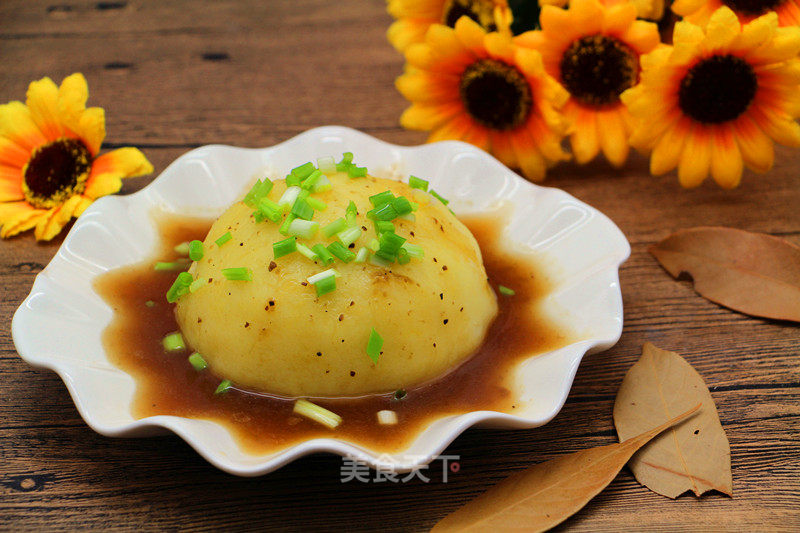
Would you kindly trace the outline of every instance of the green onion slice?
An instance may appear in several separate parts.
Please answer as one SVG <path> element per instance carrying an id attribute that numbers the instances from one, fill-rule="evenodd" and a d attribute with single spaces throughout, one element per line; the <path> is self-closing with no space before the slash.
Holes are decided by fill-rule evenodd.
<path id="1" fill-rule="evenodd" d="M 337 236 L 341 242 L 344 246 L 348 246 L 358 240 L 361 236 L 362 232 L 361 228 L 357 227 L 351 227 L 337 233 Z"/>
<path id="2" fill-rule="evenodd" d="M 189 291 L 190 293 L 194 293 L 202 287 L 209 283 L 207 278 L 197 278 L 199 279 L 193 281 L 189 286 Z"/>
<path id="3" fill-rule="evenodd" d="M 400 196 L 400 197 L 393 199 L 391 203 L 398 215 L 401 216 L 412 213 L 413 209 L 411 202 L 404 196 Z"/>
<path id="4" fill-rule="evenodd" d="M 312 238 L 317 232 L 319 228 L 319 222 L 309 221 L 298 218 L 291 221 L 287 230 L 287 234 L 291 236 L 297 236 L 303 238 Z"/>
<path id="5" fill-rule="evenodd" d="M 411 188 L 423 190 L 423 191 L 427 191 L 429 186 L 429 181 L 419 178 L 415 176 L 411 175 L 409 178 L 409 185 Z"/>
<path id="6" fill-rule="evenodd" d="M 302 189 L 310 191 L 314 189 L 318 180 L 323 176 L 322 172 L 315 169 L 302 181 L 300 185 Z"/>
<path id="7" fill-rule="evenodd" d="M 317 166 L 320 171 L 325 174 L 331 174 L 336 172 L 336 166 L 335 159 L 331 156 L 326 156 L 317 159 Z"/>
<path id="8" fill-rule="evenodd" d="M 356 257 L 354 260 L 355 263 L 364 263 L 369 257 L 369 253 L 370 255 L 369 249 L 366 247 L 361 247 L 356 255 Z"/>
<path id="9" fill-rule="evenodd" d="M 221 382 L 220 383 L 214 392 L 215 395 L 218 395 L 227 393 L 228 391 L 232 386 L 232 385 L 231 381 L 226 379 Z"/>
<path id="10" fill-rule="evenodd" d="M 245 267 L 234 267 L 232 268 L 228 268 L 222 269 L 222 273 L 224 277 L 228 280 L 237 281 L 252 281 L 252 273 L 250 269 Z"/>
<path id="11" fill-rule="evenodd" d="M 372 359 L 374 363 L 377 363 L 383 346 L 383 339 L 377 332 L 374 328 L 372 328 L 366 349 L 367 355 Z"/>
<path id="12" fill-rule="evenodd" d="M 335 429 L 341 424 L 342 420 L 341 416 L 309 401 L 304 399 L 297 399 L 294 405 L 293 411 L 298 414 L 304 416 L 325 426 L 331 429 Z"/>
<path id="13" fill-rule="evenodd" d="M 356 204 L 351 200 L 348 205 L 346 209 L 346 214 L 345 218 L 348 226 L 352 226 L 356 225 L 356 218 L 358 213 Z"/>
<path id="14" fill-rule="evenodd" d="M 185 350 L 186 348 L 185 342 L 181 333 L 179 332 L 175 332 L 165 336 L 162 341 L 164 349 L 168 352 L 176 352 Z"/>
<path id="15" fill-rule="evenodd" d="M 362 167 L 350 166 L 347 170 L 349 177 L 352 178 L 364 177 L 367 176 L 367 167 Z"/>
<path id="16" fill-rule="evenodd" d="M 327 249 L 323 244 L 319 243 L 311 248 L 318 258 L 324 265 L 328 265 L 334 262 L 334 257 Z"/>
<path id="17" fill-rule="evenodd" d="M 350 250 L 346 247 L 339 241 L 335 241 L 327 246 L 328 251 L 337 258 L 346 263 L 347 263 L 355 259 L 355 253 Z"/>
<path id="18" fill-rule="evenodd" d="M 188 358 L 189 362 L 196 371 L 200 371 L 204 370 L 208 367 L 207 363 L 200 353 L 194 351 Z"/>
<path id="19" fill-rule="evenodd" d="M 189 246 L 190 246 L 188 242 L 182 242 L 174 247 L 174 251 L 180 255 L 184 255 L 184 256 L 189 254 Z"/>
<path id="20" fill-rule="evenodd" d="M 293 252 L 297 250 L 297 238 L 294 236 L 289 237 L 289 238 L 273 243 L 273 247 L 274 259 L 280 258 Z"/>
<path id="21" fill-rule="evenodd" d="M 296 246 L 298 252 L 312 261 L 316 261 L 318 257 L 310 248 L 301 243 L 297 243 Z"/>
<path id="22" fill-rule="evenodd" d="M 322 232 L 325 237 L 330 237 L 337 233 L 341 232 L 347 228 L 347 223 L 345 219 L 340 217 L 334 221 L 327 225 L 323 227 Z"/>
<path id="23" fill-rule="evenodd" d="M 302 190 L 299 186 L 289 186 L 282 195 L 278 201 L 279 206 L 291 206 L 294 204 Z"/>
<path id="24" fill-rule="evenodd" d="M 498 289 L 500 293 L 506 296 L 512 296 L 516 294 L 516 292 L 512 289 L 503 285 L 498 285 Z"/>
<path id="25" fill-rule="evenodd" d="M 314 209 L 309 204 L 306 199 L 298 197 L 292 206 L 290 213 L 291 214 L 298 218 L 310 221 L 313 217 L 314 213 Z"/>
<path id="26" fill-rule="evenodd" d="M 373 207 L 379 207 L 385 204 L 390 203 L 395 199 L 394 194 L 389 190 L 385 191 L 369 197 L 369 200 Z"/>
<path id="27" fill-rule="evenodd" d="M 432 196 L 439 200 L 439 201 L 445 205 L 449 205 L 449 200 L 446 199 L 441 196 L 435 191 L 431 189 L 429 192 Z"/>
<path id="28" fill-rule="evenodd" d="M 312 162 L 308 162 L 304 164 L 294 168 L 293 168 L 290 173 L 302 179 L 304 179 L 314 172 L 315 168 Z"/>
<path id="29" fill-rule="evenodd" d="M 283 235 L 289 235 L 289 228 L 291 224 L 296 218 L 295 216 L 290 213 L 286 217 L 280 227 L 279 232 Z"/>
<path id="30" fill-rule="evenodd" d="M 215 242 L 219 248 L 220 247 L 232 239 L 232 236 L 230 232 L 227 232 L 221 236 L 217 239 L 216 238 Z"/>
<path id="31" fill-rule="evenodd" d="M 184 270 L 189 267 L 189 259 L 182 258 L 172 262 L 159 262 L 155 263 L 154 268 L 155 271 L 175 271 Z"/>
<path id="32" fill-rule="evenodd" d="M 194 240 L 189 243 L 189 258 L 193 261 L 198 261 L 202 259 L 204 255 L 204 250 L 203 243 L 198 240 Z"/>
<path id="33" fill-rule="evenodd" d="M 422 247 L 408 242 L 404 242 L 401 249 L 404 249 L 410 257 L 419 259 L 424 257 L 424 251 Z"/>

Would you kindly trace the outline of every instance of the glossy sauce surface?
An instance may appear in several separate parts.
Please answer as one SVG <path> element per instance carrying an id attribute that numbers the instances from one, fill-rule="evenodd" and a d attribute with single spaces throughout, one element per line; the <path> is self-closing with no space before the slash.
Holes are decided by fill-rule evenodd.
<path id="1" fill-rule="evenodd" d="M 222 395 L 213 394 L 221 379 L 208 371 L 196 372 L 186 359 L 192 350 L 176 354 L 166 354 L 161 344 L 164 336 L 179 329 L 173 311 L 174 305 L 166 303 L 165 294 L 176 276 L 176 272 L 156 272 L 153 268 L 154 261 L 175 259 L 174 245 L 194 239 L 203 240 L 212 222 L 208 220 L 173 216 L 156 218 L 163 239 L 152 261 L 109 272 L 98 279 L 95 288 L 114 309 L 116 316 L 104 333 L 104 342 L 111 361 L 135 377 L 138 386 L 132 414 L 137 418 L 158 415 L 172 415 L 212 420 L 229 427 L 244 450 L 256 454 L 273 452 L 312 437 L 340 437 L 381 452 L 391 452 L 404 449 L 430 421 L 448 415 L 478 410 L 492 410 L 513 413 L 516 407 L 505 383 L 516 364 L 534 354 L 558 348 L 568 343 L 567 336 L 536 312 L 536 305 L 550 290 L 542 268 L 531 268 L 531 256 L 516 257 L 504 251 L 499 244 L 503 225 L 502 215 L 496 215 L 462 219 L 479 242 L 490 283 L 498 294 L 499 312 L 481 348 L 465 363 L 437 380 L 408 391 L 402 401 L 386 395 L 344 399 L 317 399 L 313 401 L 343 416 L 343 423 L 334 431 L 293 413 L 293 400 L 233 389 Z M 376 413 L 384 408 L 397 412 L 399 423 L 393 426 L 378 425 Z M 510 286 L 517 293 L 513 296 L 504 296 L 497 292 L 497 285 Z"/>

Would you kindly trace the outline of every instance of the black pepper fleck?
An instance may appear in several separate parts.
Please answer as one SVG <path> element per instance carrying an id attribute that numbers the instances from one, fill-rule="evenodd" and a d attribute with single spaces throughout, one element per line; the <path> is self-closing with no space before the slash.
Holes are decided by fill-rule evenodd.
<path id="1" fill-rule="evenodd" d="M 272 260 L 269 264 L 268 271 L 271 272 L 277 267 L 277 264 L 273 261 Z"/>
<path id="2" fill-rule="evenodd" d="M 356 373 L 354 372 L 356 371 L 350 371 L 350 376 L 353 377 L 354 377 Z"/>

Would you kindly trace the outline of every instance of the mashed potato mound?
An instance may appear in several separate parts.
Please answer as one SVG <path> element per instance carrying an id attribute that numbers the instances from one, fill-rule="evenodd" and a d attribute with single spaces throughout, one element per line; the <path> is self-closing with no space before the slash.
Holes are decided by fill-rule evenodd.
<path id="1" fill-rule="evenodd" d="M 424 257 L 402 265 L 377 266 L 371 263 L 337 262 L 328 266 L 316 264 L 296 251 L 274 260 L 272 243 L 285 239 L 276 222 L 255 222 L 252 208 L 238 201 L 214 223 L 204 242 L 204 257 L 193 264 L 189 272 L 197 279 L 206 278 L 210 283 L 178 300 L 175 313 L 187 342 L 202 354 L 214 372 L 240 388 L 291 397 L 352 397 L 413 387 L 443 375 L 460 364 L 478 348 L 497 313 L 496 297 L 489 285 L 478 245 L 468 229 L 438 200 L 421 201 L 419 192 L 400 182 L 370 176 L 352 179 L 342 172 L 329 176 L 333 189 L 312 195 L 328 204 L 326 209 L 313 214 L 322 227 L 343 216 L 350 200 L 358 206 L 357 224 L 365 230 L 352 250 L 357 251 L 376 237 L 373 223 L 365 215 L 372 207 L 368 197 L 387 190 L 419 203 L 415 221 L 394 219 L 396 233 L 424 249 Z M 333 267 L 340 273 L 336 290 L 318 297 L 307 277 Z M 385 341 L 377 363 L 367 356 L 366 347 L 373 327 Z M 222 268 L 245 267 L 252 271 L 252 281 L 231 281 L 222 276 Z M 314 238 L 297 240 L 309 246 L 333 243 L 319 231 Z M 267 197 L 277 202 L 287 186 L 280 179 Z M 220 247 L 214 242 L 228 231 L 233 237 Z"/>

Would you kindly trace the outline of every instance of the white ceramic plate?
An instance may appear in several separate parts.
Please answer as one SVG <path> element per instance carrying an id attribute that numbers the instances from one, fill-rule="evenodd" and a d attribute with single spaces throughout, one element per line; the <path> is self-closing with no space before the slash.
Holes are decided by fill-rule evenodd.
<path id="1" fill-rule="evenodd" d="M 631 252 L 624 235 L 607 217 L 561 190 L 532 185 L 482 151 L 461 142 L 445 142 L 413 147 L 394 146 L 347 127 L 320 127 L 269 148 L 247 149 L 214 145 L 198 148 L 178 158 L 154 182 L 133 195 L 104 197 L 92 205 L 74 225 L 52 262 L 37 276 L 33 288 L 14 316 L 11 332 L 18 352 L 27 363 L 57 372 L 64 381 L 84 421 L 97 432 L 109 436 L 148 436 L 169 430 L 178 434 L 212 464 L 232 474 L 251 476 L 270 472 L 301 456 L 317 452 L 329 452 L 355 458 L 373 467 L 404 472 L 428 463 L 468 427 L 475 425 L 504 428 L 530 428 L 543 425 L 556 415 L 564 403 L 583 354 L 611 348 L 621 334 L 623 315 L 617 268 Z M 533 355 L 518 367 L 513 384 L 518 406 L 514 415 L 490 411 L 479 411 L 438 419 L 423 431 L 405 451 L 390 456 L 335 438 L 315 438 L 267 455 L 252 455 L 241 451 L 228 429 L 209 421 L 170 416 L 155 416 L 137 420 L 130 414 L 135 391 L 134 379 L 108 361 L 100 336 L 112 319 L 112 310 L 92 289 L 93 280 L 106 271 L 149 259 L 159 238 L 150 214 L 156 210 L 192 215 L 218 215 L 241 196 L 256 176 L 270 170 L 281 176 L 300 163 L 328 155 L 338 156 L 345 151 L 355 152 L 357 162 L 368 167 L 373 174 L 416 175 L 428 178 L 457 214 L 485 212 L 504 202 L 512 207 L 505 237 L 509 243 L 526 246 L 545 259 L 554 288 L 544 304 L 546 313 L 576 334 L 574 342 L 556 351 Z"/>

